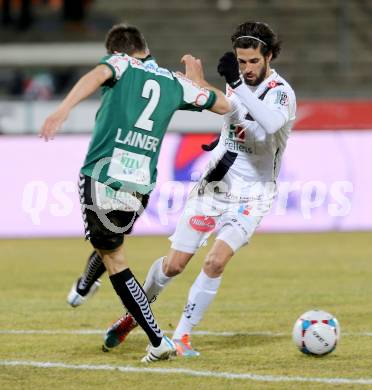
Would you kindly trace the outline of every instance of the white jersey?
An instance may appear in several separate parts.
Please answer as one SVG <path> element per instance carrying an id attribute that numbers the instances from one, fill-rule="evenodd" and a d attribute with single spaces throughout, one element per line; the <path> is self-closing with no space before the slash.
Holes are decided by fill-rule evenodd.
<path id="1" fill-rule="evenodd" d="M 212 232 L 216 230 L 217 238 L 227 243 L 234 252 L 244 245 L 248 243 L 262 219 L 269 211 L 276 194 L 276 179 L 279 173 L 281 158 L 295 117 L 296 105 L 295 95 L 288 83 L 272 70 L 272 74 L 255 89 L 242 85 L 233 90 L 228 87 L 228 96 L 232 105 L 232 111 L 224 117 L 224 124 L 218 144 L 212 153 L 212 158 L 205 173 L 191 192 L 175 232 L 171 237 L 172 248 L 188 253 L 193 253 L 205 242 Z"/>
<path id="2" fill-rule="evenodd" d="M 279 119 L 284 123 L 280 129 L 271 134 L 253 119 L 241 98 L 228 86 L 227 95 L 231 102 L 233 108 L 232 112 L 224 116 L 224 123 L 218 145 L 212 152 L 212 159 L 207 172 L 204 176 L 204 182 L 219 181 L 225 182 L 230 188 L 235 187 L 237 191 L 244 192 L 245 184 L 261 182 L 261 184 L 270 182 L 275 184 L 279 171 L 283 152 L 295 118 L 296 106 L 296 100 L 294 92 L 288 83 L 273 70 L 271 75 L 255 88 L 249 87 L 252 93 L 263 102 L 272 113 L 280 113 Z"/>

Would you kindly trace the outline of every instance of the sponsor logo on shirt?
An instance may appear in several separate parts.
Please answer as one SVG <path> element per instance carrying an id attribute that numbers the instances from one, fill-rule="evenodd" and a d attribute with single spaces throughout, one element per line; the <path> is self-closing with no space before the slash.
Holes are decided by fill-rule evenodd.
<path id="1" fill-rule="evenodd" d="M 230 124 L 229 134 L 229 138 L 234 140 L 235 141 L 239 142 L 244 143 L 245 139 L 245 130 L 242 126 Z"/>
<path id="2" fill-rule="evenodd" d="M 108 171 L 108 176 L 122 181 L 126 181 L 138 184 L 145 185 L 150 184 L 150 157 L 143 155 L 131 152 L 118 148 L 114 148 L 113 154 L 111 160 Z"/>
<path id="3" fill-rule="evenodd" d="M 170 79 L 173 79 L 172 73 L 166 69 L 164 68 L 160 68 L 157 63 L 153 60 L 145 61 L 144 63 L 141 61 L 137 59 L 131 57 L 130 59 L 130 63 L 131 67 L 136 69 L 140 69 L 146 72 L 152 73 L 157 75 L 166 77 Z"/>
<path id="4" fill-rule="evenodd" d="M 238 141 L 232 139 L 226 138 L 224 143 L 226 148 L 230 151 L 237 152 L 244 152 L 248 154 L 253 154 L 254 152 L 253 148 L 251 147 L 246 146 L 240 142 L 236 142 Z"/>
<path id="5" fill-rule="evenodd" d="M 159 67 L 157 63 L 153 60 L 149 60 L 144 63 L 145 69 L 150 72 L 152 72 L 158 75 L 164 76 L 170 78 L 172 78 L 171 72 L 168 70 L 164 68 Z"/>
<path id="6" fill-rule="evenodd" d="M 248 154 L 252 154 L 254 153 L 253 149 L 245 144 L 246 138 L 245 130 L 242 126 L 236 125 L 231 124 L 228 131 L 228 135 L 224 143 L 226 148 L 231 151 L 238 152 L 244 152 Z"/>
<path id="7" fill-rule="evenodd" d="M 189 222 L 193 229 L 202 232 L 209 232 L 213 230 L 215 228 L 216 224 L 214 217 L 210 217 L 199 215 L 190 218 Z"/>

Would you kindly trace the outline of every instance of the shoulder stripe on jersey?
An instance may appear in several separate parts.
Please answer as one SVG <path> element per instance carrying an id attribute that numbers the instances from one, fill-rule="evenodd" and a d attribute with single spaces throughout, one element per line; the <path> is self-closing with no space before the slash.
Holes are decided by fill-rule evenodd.
<path id="1" fill-rule="evenodd" d="M 277 82 L 272 83 L 274 84 L 269 83 L 266 87 L 262 94 L 257 98 L 263 101 L 265 97 L 270 90 L 278 86 L 284 85 L 283 83 Z M 248 113 L 245 118 L 245 119 L 250 120 L 254 120 L 252 116 Z"/>

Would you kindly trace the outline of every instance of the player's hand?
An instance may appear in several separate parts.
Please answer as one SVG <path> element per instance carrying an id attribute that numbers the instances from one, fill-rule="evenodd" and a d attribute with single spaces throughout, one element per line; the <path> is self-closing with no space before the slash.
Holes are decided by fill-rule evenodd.
<path id="1" fill-rule="evenodd" d="M 226 52 L 219 60 L 217 70 L 220 75 L 224 77 L 226 81 L 233 89 L 242 83 L 240 76 L 239 67 L 237 59 L 233 52 Z"/>
<path id="2" fill-rule="evenodd" d="M 204 73 L 202 64 L 200 59 L 195 58 L 195 57 L 190 54 L 187 54 L 182 57 L 181 61 L 185 66 L 185 73 L 186 77 L 195 82 L 199 85 L 204 79 Z"/>
<path id="3" fill-rule="evenodd" d="M 68 114 L 69 113 L 62 110 L 57 110 L 46 119 L 43 125 L 39 135 L 40 137 L 45 139 L 45 141 L 51 140 L 53 139 L 55 134 L 61 127 L 64 121 L 67 119 Z"/>

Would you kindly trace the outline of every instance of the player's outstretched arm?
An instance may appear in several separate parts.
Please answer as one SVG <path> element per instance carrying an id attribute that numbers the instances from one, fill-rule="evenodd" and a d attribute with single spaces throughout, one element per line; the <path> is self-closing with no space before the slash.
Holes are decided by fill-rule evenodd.
<path id="1" fill-rule="evenodd" d="M 216 113 L 221 114 L 226 114 L 231 110 L 231 106 L 229 101 L 226 97 L 224 93 L 217 88 L 212 86 L 205 80 L 204 75 L 203 67 L 200 59 L 197 59 L 189 54 L 187 54 L 182 57 L 181 61 L 185 66 L 185 74 L 187 78 L 188 78 L 200 86 L 216 93 L 217 98 L 213 106 L 209 110 Z"/>
<path id="2" fill-rule="evenodd" d="M 107 66 L 102 64 L 96 67 L 81 77 L 58 107 L 56 111 L 51 114 L 45 121 L 40 132 L 40 137 L 45 139 L 47 141 L 54 138 L 55 133 L 58 131 L 63 123 L 67 118 L 72 108 L 81 101 L 94 93 L 102 84 L 113 76 L 112 70 Z"/>

